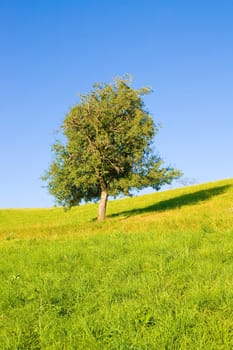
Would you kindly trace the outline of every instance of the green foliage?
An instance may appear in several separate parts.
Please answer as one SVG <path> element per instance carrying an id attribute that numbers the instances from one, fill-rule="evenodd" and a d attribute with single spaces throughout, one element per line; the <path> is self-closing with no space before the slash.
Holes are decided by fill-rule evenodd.
<path id="1" fill-rule="evenodd" d="M 158 127 L 144 107 L 142 96 L 150 93 L 150 88 L 132 89 L 130 79 L 118 78 L 111 84 L 95 84 L 90 94 L 81 96 L 80 103 L 73 107 L 67 115 L 62 126 L 64 135 L 66 139 L 66 144 L 57 143 L 52 147 L 56 157 L 43 179 L 47 181 L 50 193 L 55 196 L 60 205 L 71 206 L 79 204 L 82 199 L 86 201 L 98 199 L 103 190 L 110 195 L 115 196 L 122 193 L 129 196 L 131 189 L 140 189 L 150 186 L 157 190 L 164 184 L 169 183 L 174 179 L 180 176 L 180 172 L 172 167 L 163 167 L 163 160 L 152 151 L 153 138 L 158 131 Z"/>
<path id="2" fill-rule="evenodd" d="M 96 204 L 84 205 L 66 212 L 60 209 L 0 210 L 0 343 L 3 350 L 61 349 L 120 350 L 134 349 L 139 350 L 188 350 L 218 350 L 233 349 L 233 288 L 233 244 L 232 240 L 233 228 L 233 179 L 219 182 L 195 186 L 138 197 L 113 201 L 109 203 L 109 218 L 104 222 L 93 221 L 96 209 Z"/>

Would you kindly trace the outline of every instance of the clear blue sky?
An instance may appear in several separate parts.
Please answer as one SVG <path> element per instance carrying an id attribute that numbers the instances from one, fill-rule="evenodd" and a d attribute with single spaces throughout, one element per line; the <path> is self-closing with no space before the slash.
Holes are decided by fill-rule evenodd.
<path id="1" fill-rule="evenodd" d="M 233 0 L 207 1 L 119 0 L 115 1 L 103 0 L 49 0 L 0 0 L 0 116 L 1 120 L 0 137 L 1 166 L 0 171 L 0 207 L 47 207 L 53 205 L 54 201 L 42 186 L 40 178 L 51 161 L 51 147 L 56 137 L 54 132 L 59 126 L 71 106 L 78 101 L 78 94 L 90 91 L 92 84 L 97 81 L 110 82 L 114 76 L 129 73 L 134 75 L 134 87 L 151 86 L 155 92 L 144 100 L 156 123 L 161 122 L 163 126 L 156 140 L 157 149 L 167 164 L 175 165 L 182 170 L 186 178 L 195 178 L 198 183 L 233 177 L 233 20 Z"/>

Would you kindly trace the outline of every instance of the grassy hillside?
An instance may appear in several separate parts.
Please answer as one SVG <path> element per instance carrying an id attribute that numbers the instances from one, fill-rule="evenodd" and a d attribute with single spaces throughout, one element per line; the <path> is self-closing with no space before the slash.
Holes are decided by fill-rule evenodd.
<path id="1" fill-rule="evenodd" d="M 97 205 L 93 204 L 79 207 L 66 212 L 58 208 L 50 209 L 0 210 L 0 276 L 1 280 L 0 299 L 0 349 L 86 349 L 112 350 L 123 349 L 233 349 L 233 179 L 109 202 L 107 221 L 103 222 L 96 222 Z"/>

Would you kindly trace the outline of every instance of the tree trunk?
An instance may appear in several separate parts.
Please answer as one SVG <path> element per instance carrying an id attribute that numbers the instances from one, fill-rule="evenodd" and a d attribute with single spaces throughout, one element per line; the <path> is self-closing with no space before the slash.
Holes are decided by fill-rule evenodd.
<path id="1" fill-rule="evenodd" d="M 101 195 L 99 204 L 98 215 L 98 220 L 104 220 L 105 218 L 106 208 L 107 206 L 108 194 L 106 189 L 105 189 L 101 191 Z"/>

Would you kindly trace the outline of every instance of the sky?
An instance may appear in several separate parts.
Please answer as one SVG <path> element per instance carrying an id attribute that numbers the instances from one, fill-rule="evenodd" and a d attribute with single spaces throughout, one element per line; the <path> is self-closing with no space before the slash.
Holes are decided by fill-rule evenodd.
<path id="1" fill-rule="evenodd" d="M 150 86 L 154 92 L 145 98 L 145 105 L 156 123 L 161 123 L 162 127 L 155 139 L 156 148 L 165 162 L 182 170 L 186 179 L 200 183 L 233 177 L 233 39 L 233 0 L 210 1 L 132 0 L 49 0 L 0 0 L 0 152 L 1 156 L 0 175 L 0 208 L 52 207 L 55 200 L 49 195 L 40 178 L 44 173 L 52 160 L 51 146 L 57 139 L 57 131 L 69 109 L 78 102 L 78 93 L 89 93 L 94 82 L 111 82 L 115 76 L 121 76 L 127 73 L 134 77 L 133 87 Z"/>

